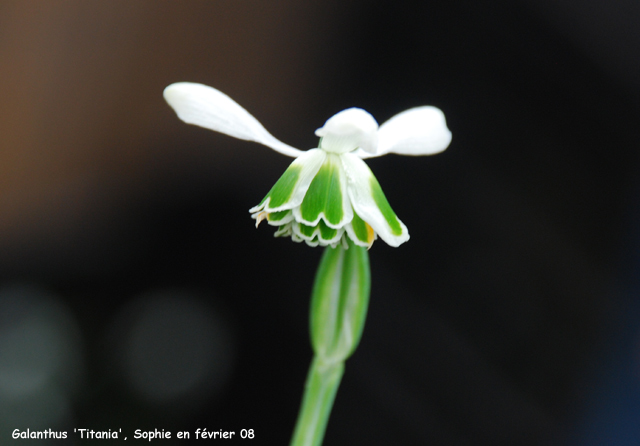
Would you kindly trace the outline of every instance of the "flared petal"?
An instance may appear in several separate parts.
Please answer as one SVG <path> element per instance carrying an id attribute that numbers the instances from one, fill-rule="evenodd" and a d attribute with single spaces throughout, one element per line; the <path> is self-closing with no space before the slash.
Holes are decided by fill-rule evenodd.
<path id="1" fill-rule="evenodd" d="M 338 113 L 325 122 L 323 127 L 316 130 L 315 134 L 322 138 L 319 147 L 327 151 L 340 154 L 350 152 L 358 148 L 373 154 L 377 152 L 378 138 L 378 123 L 369 113 L 362 109 L 358 108 L 349 108 Z"/>
<path id="2" fill-rule="evenodd" d="M 352 152 L 340 156 L 348 179 L 348 193 L 355 213 L 366 223 L 390 246 L 396 247 L 408 240 L 409 236 L 406 226 L 399 220 L 389 204 L 377 180 L 365 162 Z"/>
<path id="3" fill-rule="evenodd" d="M 260 222 L 262 218 L 259 214 L 265 213 L 264 217 L 272 221 L 279 216 L 275 216 L 273 220 L 266 214 L 277 213 L 284 211 L 293 209 L 301 204 L 312 182 L 326 159 L 327 153 L 320 149 L 311 149 L 295 159 L 261 202 L 260 204 L 250 209 L 249 212 L 256 215 L 252 216 Z"/>
<path id="4" fill-rule="evenodd" d="M 197 83 L 181 82 L 169 85 L 164 91 L 164 98 L 175 111 L 180 119 L 187 123 L 196 125 L 222 133 L 240 139 L 257 142 L 267 146 L 278 152 L 291 157 L 298 157 L 304 152 L 285 144 L 274 137 L 248 112 L 225 94 L 211 87 Z"/>
<path id="5" fill-rule="evenodd" d="M 354 153 L 362 158 L 376 157 L 390 153 L 415 156 L 436 154 L 446 149 L 451 141 L 452 135 L 447 127 L 444 115 L 440 109 L 430 106 L 424 106 L 410 109 L 396 115 L 381 125 L 378 132 L 378 147 L 375 155 L 360 149 Z"/>

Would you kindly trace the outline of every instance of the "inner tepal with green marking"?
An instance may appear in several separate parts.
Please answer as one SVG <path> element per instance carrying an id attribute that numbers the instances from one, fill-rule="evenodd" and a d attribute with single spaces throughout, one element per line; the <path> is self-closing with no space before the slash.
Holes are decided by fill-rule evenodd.
<path id="1" fill-rule="evenodd" d="M 274 235 L 279 238 L 289 236 L 296 242 L 304 242 L 311 246 L 348 246 L 346 236 L 357 245 L 369 248 L 380 232 L 392 234 L 395 239 L 408 240 L 407 229 L 397 217 L 388 202 L 377 180 L 365 163 L 358 157 L 349 153 L 336 153 L 325 149 L 321 139 L 320 148 L 307 151 L 293 162 L 260 203 L 250 210 L 257 226 L 263 220 L 278 228 Z"/>

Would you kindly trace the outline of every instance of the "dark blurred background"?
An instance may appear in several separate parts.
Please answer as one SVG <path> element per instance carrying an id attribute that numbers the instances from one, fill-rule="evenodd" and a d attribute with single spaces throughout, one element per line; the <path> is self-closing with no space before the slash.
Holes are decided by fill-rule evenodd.
<path id="1" fill-rule="evenodd" d="M 412 239 L 396 250 L 379 241 L 370 250 L 373 282 L 370 312 L 361 346 L 349 362 L 327 433 L 326 445 L 637 445 L 640 441 L 640 241 L 639 188 L 640 6 L 634 0 L 406 1 L 220 1 L 116 0 L 110 2 L 5 0 L 0 5 L 0 433 L 4 445 L 14 428 L 74 430 L 135 430 L 256 430 L 252 444 L 287 445 L 295 422 L 311 353 L 308 340 L 308 296 L 321 251 L 272 237 L 273 227 L 254 228 L 247 209 L 258 203 L 291 161 L 267 148 L 183 124 L 162 100 L 162 88 L 175 81 L 202 82 L 224 91 L 257 117 L 274 136 L 304 150 L 318 143 L 312 132 L 338 111 L 353 105 L 367 109 L 381 122 L 409 107 L 427 104 L 443 109 L 454 140 L 443 155 L 415 158 L 388 156 L 368 162 Z"/>

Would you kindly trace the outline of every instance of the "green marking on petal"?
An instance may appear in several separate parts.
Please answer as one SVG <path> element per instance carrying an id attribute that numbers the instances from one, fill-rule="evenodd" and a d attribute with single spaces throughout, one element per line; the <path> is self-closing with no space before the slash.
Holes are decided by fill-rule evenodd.
<path id="1" fill-rule="evenodd" d="M 290 210 L 283 210 L 285 211 L 273 212 L 268 214 L 267 218 L 269 222 L 277 222 L 282 220 L 292 213 L 291 212 Z"/>
<path id="2" fill-rule="evenodd" d="M 268 205 L 269 208 L 276 208 L 287 203 L 293 194 L 294 190 L 299 178 L 303 166 L 297 165 L 294 161 L 287 169 L 265 197 L 260 204 L 264 203 L 264 202 L 269 196 L 270 198 Z"/>
<path id="3" fill-rule="evenodd" d="M 372 175 L 370 179 L 370 185 L 373 198 L 383 216 L 389 225 L 393 235 L 398 236 L 402 234 L 402 227 L 395 213 L 392 209 L 385 196 L 376 178 Z M 355 224 L 354 229 L 355 231 Z"/>
<path id="4" fill-rule="evenodd" d="M 338 225 L 341 221 L 344 215 L 343 208 L 343 198 L 342 194 L 340 170 L 342 167 L 339 160 L 336 155 L 328 154 L 326 160 L 316 175 L 311 184 L 300 207 L 300 212 L 303 219 L 308 222 L 314 222 L 323 214 L 328 223 Z"/>
<path id="5" fill-rule="evenodd" d="M 307 237 L 312 237 L 314 233 L 315 229 L 315 226 L 308 226 L 303 224 L 299 224 L 299 230 L 301 234 Z"/>
<path id="6" fill-rule="evenodd" d="M 323 220 L 320 220 L 319 224 L 320 236 L 323 240 L 331 240 L 335 237 L 336 237 L 338 230 L 336 229 L 331 228 L 326 225 Z"/>
<path id="7" fill-rule="evenodd" d="M 274 237 L 283 237 L 292 236 L 292 225 L 291 223 L 287 223 L 287 224 L 280 226 L 278 230 L 274 233 Z"/>
<path id="8" fill-rule="evenodd" d="M 354 213 L 354 216 L 351 224 L 356 237 L 364 243 L 370 243 L 369 236 L 369 229 L 367 223 L 362 220 L 358 215 Z"/>

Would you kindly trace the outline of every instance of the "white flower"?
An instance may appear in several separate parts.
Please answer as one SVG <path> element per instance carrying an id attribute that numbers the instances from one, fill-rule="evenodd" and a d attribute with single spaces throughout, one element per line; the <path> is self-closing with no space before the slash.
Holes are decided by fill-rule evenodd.
<path id="1" fill-rule="evenodd" d="M 408 230 L 392 210 L 378 182 L 362 159 L 392 153 L 407 155 L 428 155 L 444 151 L 451 141 L 451 134 L 447 127 L 443 113 L 435 107 L 425 106 L 410 109 L 396 115 L 380 126 L 368 112 L 358 108 L 350 108 L 335 115 L 314 133 L 321 138 L 318 147 L 307 151 L 301 151 L 277 140 L 247 111 L 226 95 L 215 89 L 201 84 L 181 82 L 170 85 L 164 91 L 165 99 L 183 121 L 223 133 L 241 139 L 261 143 L 284 155 L 296 158 L 260 204 L 250 209 L 257 226 L 265 218 L 270 225 L 279 226 L 275 236 L 291 236 L 294 241 L 303 241 L 312 246 L 335 246 L 339 243 L 347 246 L 346 235 L 358 246 L 370 247 L 377 235 L 390 245 L 396 247 L 409 239 Z"/>

